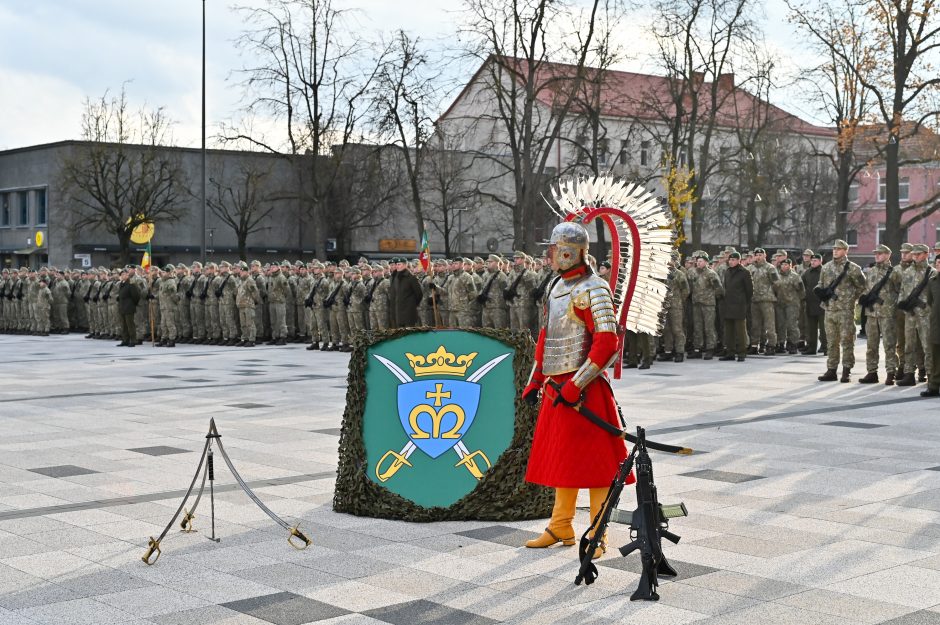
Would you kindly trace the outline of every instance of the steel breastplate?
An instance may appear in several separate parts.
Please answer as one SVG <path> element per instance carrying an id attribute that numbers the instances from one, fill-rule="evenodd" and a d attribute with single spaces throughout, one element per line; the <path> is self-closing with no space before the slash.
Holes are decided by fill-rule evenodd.
<path id="1" fill-rule="evenodd" d="M 548 295 L 547 306 L 548 310 L 545 325 L 545 335 L 542 371 L 544 375 L 549 376 L 577 371 L 586 359 L 591 347 L 591 336 L 586 327 L 573 311 L 575 298 L 586 294 L 586 275 L 570 281 L 557 280 Z"/>

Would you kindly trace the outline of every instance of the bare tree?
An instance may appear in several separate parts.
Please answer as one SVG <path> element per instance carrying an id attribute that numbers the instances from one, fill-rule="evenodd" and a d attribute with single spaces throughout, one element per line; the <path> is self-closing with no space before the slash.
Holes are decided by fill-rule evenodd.
<path id="1" fill-rule="evenodd" d="M 440 70 L 433 67 L 426 53 L 421 50 L 420 41 L 399 29 L 395 34 L 393 42 L 386 47 L 385 61 L 379 69 L 371 96 L 373 104 L 374 123 L 380 135 L 399 151 L 409 185 L 418 239 L 422 233 L 425 221 L 421 189 L 428 139 L 433 132 L 432 112 L 438 104 Z"/>
<path id="2" fill-rule="evenodd" d="M 880 143 L 883 147 L 886 181 L 885 214 L 886 244 L 893 249 L 898 249 L 908 227 L 940 209 L 940 195 L 933 194 L 921 202 L 901 208 L 899 189 L 899 169 L 907 163 L 901 156 L 901 144 L 916 133 L 925 122 L 936 123 L 940 110 L 940 80 L 935 67 L 940 41 L 939 9 L 933 0 L 840 0 L 839 5 L 855 5 L 865 34 L 863 58 L 871 61 L 861 64 L 843 49 L 835 46 L 830 48 L 874 99 L 875 107 L 884 132 Z M 803 25 L 820 41 L 826 41 L 826 34 L 807 19 Z"/>
<path id="3" fill-rule="evenodd" d="M 130 237 L 136 226 L 150 222 L 157 224 L 178 221 L 185 212 L 180 202 L 184 194 L 184 180 L 178 156 L 169 149 L 171 122 L 162 108 L 131 111 L 127 100 L 126 91 L 123 87 L 119 96 L 111 96 L 107 91 L 100 99 L 86 99 L 82 119 L 82 142 L 62 162 L 61 183 L 76 207 L 70 226 L 75 231 L 87 228 L 100 228 L 118 238 L 121 262 L 126 264 L 130 258 Z"/>
<path id="4" fill-rule="evenodd" d="M 346 168 L 345 150 L 358 143 L 367 109 L 367 95 L 379 65 L 359 30 L 352 28 L 347 12 L 334 7 L 332 0 L 267 0 L 263 7 L 241 7 L 248 28 L 238 42 L 248 59 L 240 73 L 246 101 L 246 120 L 223 129 L 223 140 L 283 155 L 294 165 L 298 176 L 297 194 L 312 224 L 317 256 L 325 259 L 327 221 L 336 217 L 327 211 L 327 203 Z M 257 116 L 273 119 L 277 126 L 277 136 L 269 137 L 247 123 Z"/>
<path id="5" fill-rule="evenodd" d="M 585 62 L 592 47 L 599 0 L 590 1 L 585 12 L 576 12 L 572 0 L 464 0 L 467 18 L 461 34 L 469 54 L 481 63 L 474 88 L 480 87 L 483 92 L 470 94 L 484 103 L 484 110 L 468 110 L 462 119 L 452 119 L 453 123 L 470 123 L 488 139 L 486 147 L 476 152 L 479 158 L 488 160 L 499 173 L 493 184 L 480 189 L 485 196 L 504 207 L 512 216 L 514 248 L 531 251 L 535 246 L 537 217 L 548 213 L 541 198 L 548 181 L 556 173 L 547 171 L 549 158 L 556 152 L 563 125 L 571 109 L 584 77 Z M 553 25 L 573 23 L 567 40 L 551 31 Z M 511 189 L 499 188 L 503 177 L 511 180 Z"/>
<path id="6" fill-rule="evenodd" d="M 271 172 L 248 162 L 239 167 L 235 173 L 227 175 L 223 164 L 209 175 L 210 192 L 207 197 L 207 203 L 213 214 L 232 229 L 236 235 L 239 255 L 242 260 L 247 260 L 246 249 L 248 236 L 265 228 L 261 224 L 268 218 L 276 206 L 265 183 Z"/>
<path id="7" fill-rule="evenodd" d="M 455 149 L 460 142 L 448 136 L 439 128 L 431 140 L 428 149 L 422 184 L 423 193 L 425 197 L 425 218 L 444 239 L 444 255 L 449 258 L 455 253 L 465 253 L 463 238 L 466 232 L 475 230 L 480 221 L 481 196 L 478 190 L 478 177 L 472 175 L 475 156 Z"/>

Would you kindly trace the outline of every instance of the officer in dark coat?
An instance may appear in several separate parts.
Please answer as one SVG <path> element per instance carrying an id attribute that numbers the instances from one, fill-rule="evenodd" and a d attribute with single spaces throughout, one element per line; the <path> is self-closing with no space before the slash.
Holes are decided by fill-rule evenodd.
<path id="1" fill-rule="evenodd" d="M 396 272 L 390 286 L 389 298 L 390 306 L 391 327 L 398 328 L 413 327 L 419 325 L 418 307 L 423 295 L 421 285 L 417 278 L 409 270 L 405 259 L 399 258 L 397 263 Z"/>
<path id="2" fill-rule="evenodd" d="M 824 319 L 825 311 L 821 308 L 819 300 L 814 291 L 819 281 L 821 273 L 822 257 L 818 254 L 811 254 L 811 267 L 804 271 L 801 277 L 805 290 L 806 342 L 806 346 L 803 351 L 803 355 L 816 355 L 819 342 L 820 351 L 825 354 L 827 350 L 827 343 Z"/>
<path id="3" fill-rule="evenodd" d="M 753 294 L 753 284 L 750 272 L 740 265 L 741 255 L 737 252 L 731 252 L 728 257 L 728 267 L 724 272 L 723 282 L 724 290 L 724 298 L 722 304 L 725 355 L 719 359 L 727 361 L 735 359 L 739 362 L 744 362 L 749 344 L 746 323 Z"/>
<path id="4" fill-rule="evenodd" d="M 118 310 L 121 322 L 122 342 L 117 346 L 135 347 L 137 335 L 135 321 L 137 306 L 141 298 L 139 289 L 130 279 L 131 275 L 129 269 L 124 269 L 119 276 L 121 281 L 118 293 Z"/>

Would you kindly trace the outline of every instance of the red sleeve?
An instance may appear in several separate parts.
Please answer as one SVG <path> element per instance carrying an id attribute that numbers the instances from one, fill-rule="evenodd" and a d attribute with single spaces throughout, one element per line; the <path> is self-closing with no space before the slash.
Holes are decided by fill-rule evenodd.
<path id="1" fill-rule="evenodd" d="M 592 336 L 592 342 L 588 357 L 593 362 L 599 367 L 604 367 L 611 359 L 617 351 L 619 346 L 618 338 L 617 334 L 610 332 L 594 332 L 594 323 L 590 308 L 584 309 L 575 309 L 576 313 L 583 322 Z"/>
<path id="2" fill-rule="evenodd" d="M 545 330 L 543 327 L 540 331 L 536 344 L 534 358 L 533 380 L 541 384 L 544 380 L 544 376 L 542 372 L 544 354 L 545 334 Z"/>

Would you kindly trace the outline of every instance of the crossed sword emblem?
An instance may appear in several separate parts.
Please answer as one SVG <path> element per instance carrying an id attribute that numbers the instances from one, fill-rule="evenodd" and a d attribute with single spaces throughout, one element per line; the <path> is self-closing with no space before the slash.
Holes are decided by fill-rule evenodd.
<path id="1" fill-rule="evenodd" d="M 410 439 L 398 453 L 393 448 L 386 452 L 376 465 L 375 469 L 376 477 L 380 482 L 384 482 L 393 477 L 402 466 L 413 466 L 408 459 L 417 447 Z M 490 461 L 482 450 L 470 452 L 460 439 L 453 447 L 459 458 L 458 463 L 454 466 L 463 466 L 478 480 L 482 479 L 484 471 L 491 467 Z M 467 378 L 467 382 L 476 383 L 511 354 L 503 354 L 482 365 L 474 374 Z M 412 378 L 395 363 L 379 355 L 373 355 L 402 383 L 409 383 L 413 382 Z M 393 459 L 388 468 L 384 471 L 379 470 L 389 457 Z M 476 460 L 477 456 L 487 465 L 482 471 Z"/>

